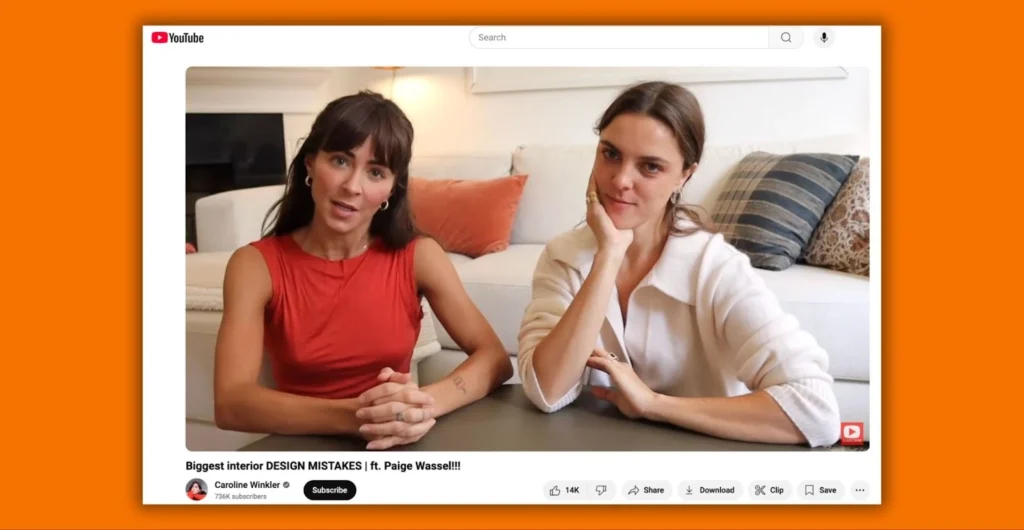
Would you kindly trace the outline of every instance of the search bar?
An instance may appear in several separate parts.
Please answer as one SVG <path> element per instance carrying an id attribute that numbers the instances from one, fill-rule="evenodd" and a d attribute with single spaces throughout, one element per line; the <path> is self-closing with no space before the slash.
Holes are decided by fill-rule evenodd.
<path id="1" fill-rule="evenodd" d="M 803 42 L 803 33 L 800 27 L 735 26 L 729 27 L 697 26 L 488 26 L 474 28 L 469 35 L 471 46 L 482 49 L 753 49 L 798 48 Z"/>

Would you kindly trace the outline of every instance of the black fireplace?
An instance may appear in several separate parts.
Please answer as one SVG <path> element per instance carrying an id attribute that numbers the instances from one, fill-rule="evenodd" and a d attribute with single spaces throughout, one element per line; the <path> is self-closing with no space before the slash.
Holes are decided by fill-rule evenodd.
<path id="1" fill-rule="evenodd" d="M 195 204 L 198 199 L 215 193 L 246 188 L 283 184 L 286 178 L 286 160 L 283 115 L 270 113 L 186 113 L 186 241 L 196 245 Z"/>

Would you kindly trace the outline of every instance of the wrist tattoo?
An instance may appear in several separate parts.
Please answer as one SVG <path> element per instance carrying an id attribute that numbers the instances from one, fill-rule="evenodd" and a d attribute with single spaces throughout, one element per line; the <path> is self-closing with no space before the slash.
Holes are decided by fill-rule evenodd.
<path id="1" fill-rule="evenodd" d="M 456 376 L 454 379 L 454 383 L 457 389 L 459 389 L 462 393 L 466 393 L 465 383 L 464 379 L 460 376 Z"/>

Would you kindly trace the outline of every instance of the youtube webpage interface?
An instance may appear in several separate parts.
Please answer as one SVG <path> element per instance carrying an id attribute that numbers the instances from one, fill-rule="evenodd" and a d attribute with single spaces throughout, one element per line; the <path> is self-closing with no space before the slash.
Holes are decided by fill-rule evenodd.
<path id="1" fill-rule="evenodd" d="M 881 504 L 881 27 L 866 26 L 143 26 L 144 391 L 144 502 L 148 504 Z"/>

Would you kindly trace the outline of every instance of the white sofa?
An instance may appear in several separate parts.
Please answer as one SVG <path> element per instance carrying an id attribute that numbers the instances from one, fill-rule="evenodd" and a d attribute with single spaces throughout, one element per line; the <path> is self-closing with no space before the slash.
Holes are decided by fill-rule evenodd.
<path id="1" fill-rule="evenodd" d="M 474 259 L 461 255 L 449 254 L 469 294 L 494 327 L 510 355 L 516 355 L 518 329 L 530 296 L 532 272 L 545 243 L 557 234 L 579 225 L 585 219 L 585 191 L 595 153 L 595 145 L 577 146 L 528 145 L 503 153 L 414 157 L 411 175 L 426 178 L 488 179 L 511 174 L 529 174 L 512 232 L 509 249 Z M 869 282 L 867 278 L 799 264 L 781 272 L 758 271 L 783 304 L 827 350 L 843 421 L 862 421 L 869 437 Z M 284 187 L 276 186 L 223 193 L 204 198 L 196 203 L 197 263 L 205 253 L 227 253 L 260 237 L 263 218 Z M 706 147 L 700 167 L 683 191 L 683 200 L 709 208 L 728 171 L 745 155 L 755 150 L 783 153 L 814 151 L 866 155 L 864 146 L 856 145 L 850 137 L 839 136 L 755 144 Z M 214 332 L 215 313 L 187 317 L 189 371 L 188 394 L 198 401 L 189 411 L 208 411 L 211 417 L 198 419 L 212 421 L 212 392 L 210 376 L 212 348 L 200 344 Z M 441 350 L 421 357 L 417 369 L 421 385 L 449 374 L 465 357 L 440 325 L 435 326 Z M 198 445 L 228 449 L 254 438 L 250 435 L 225 433 L 212 430 L 192 429 L 198 434 L 189 437 Z M 508 383 L 519 384 L 518 374 Z"/>

